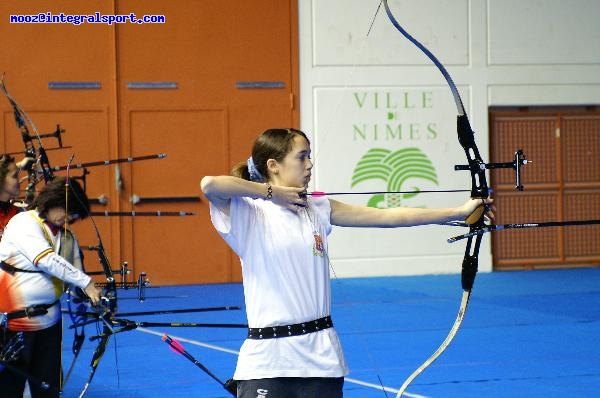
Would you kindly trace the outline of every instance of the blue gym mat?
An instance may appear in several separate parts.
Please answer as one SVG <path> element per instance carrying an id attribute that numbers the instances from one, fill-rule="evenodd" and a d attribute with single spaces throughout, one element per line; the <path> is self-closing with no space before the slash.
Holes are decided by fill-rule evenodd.
<path id="1" fill-rule="evenodd" d="M 450 347 L 408 387 L 405 397 L 424 397 L 503 397 L 595 397 L 600 395 L 600 268 L 488 273 L 477 275 L 468 311 L 462 326 Z M 333 315 L 351 370 L 344 387 L 345 398 L 370 398 L 393 397 L 403 382 L 444 340 L 456 317 L 461 296 L 460 275 L 333 279 Z M 120 333 L 113 335 L 85 397 L 204 397 L 231 397 L 222 387 L 186 358 L 171 351 L 161 339 L 162 332 L 176 337 L 191 354 L 223 381 L 233 374 L 237 352 L 246 334 L 245 329 L 150 327 Z M 119 312 L 225 306 L 240 306 L 242 310 L 129 317 L 138 322 L 245 323 L 243 294 L 241 284 L 164 287 L 147 289 L 145 302 L 137 302 L 135 290 L 119 291 Z M 86 340 L 73 373 L 64 390 L 64 397 L 77 397 L 89 375 L 89 365 L 96 343 Z M 72 360 L 70 320 L 65 315 L 64 324 L 63 365 L 66 369 Z M 87 338 L 98 333 L 95 324 L 84 328 Z"/>

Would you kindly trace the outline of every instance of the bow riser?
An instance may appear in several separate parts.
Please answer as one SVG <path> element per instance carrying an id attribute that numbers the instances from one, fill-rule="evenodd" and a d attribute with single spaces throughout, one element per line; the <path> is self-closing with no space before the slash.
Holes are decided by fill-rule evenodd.
<path id="1" fill-rule="evenodd" d="M 471 175 L 471 198 L 487 198 L 489 195 L 489 189 L 485 172 L 486 165 L 480 154 L 474 138 L 474 133 L 470 125 L 467 115 L 466 114 L 457 116 L 457 133 L 459 142 L 463 149 L 468 160 L 469 168 Z"/>

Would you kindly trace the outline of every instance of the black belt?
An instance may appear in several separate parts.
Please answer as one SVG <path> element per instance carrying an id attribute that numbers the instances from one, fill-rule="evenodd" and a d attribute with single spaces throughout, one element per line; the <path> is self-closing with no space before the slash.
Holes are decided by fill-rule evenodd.
<path id="1" fill-rule="evenodd" d="M 248 328 L 248 339 L 265 339 L 278 338 L 302 335 L 333 327 L 333 323 L 330 316 L 326 316 L 318 319 L 291 325 L 275 326 L 260 328 Z"/>
<path id="2" fill-rule="evenodd" d="M 10 320 L 18 318 L 23 318 L 25 317 L 30 318 L 36 316 L 43 315 L 47 314 L 49 308 L 60 302 L 57 300 L 50 304 L 44 304 L 34 305 L 21 310 L 5 313 L 6 317 L 6 320 Z"/>

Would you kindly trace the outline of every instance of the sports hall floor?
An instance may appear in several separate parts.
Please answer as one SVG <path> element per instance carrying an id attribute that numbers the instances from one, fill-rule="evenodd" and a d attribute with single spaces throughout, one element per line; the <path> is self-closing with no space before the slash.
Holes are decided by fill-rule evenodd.
<path id="1" fill-rule="evenodd" d="M 498 272 L 478 275 L 465 319 L 453 343 L 439 359 L 419 376 L 407 390 L 406 397 L 510 398 L 515 397 L 600 397 L 600 268 L 583 269 L 511 272 Z M 455 319 L 461 294 L 460 275 L 429 276 L 333 280 L 333 318 L 352 371 L 345 383 L 344 396 L 348 398 L 370 398 L 393 397 L 407 376 L 427 358 L 444 339 Z M 113 336 L 85 397 L 208 397 L 230 397 L 223 388 L 187 359 L 171 351 L 160 337 L 165 332 L 178 339 L 191 354 L 224 381 L 231 376 L 236 362 L 236 353 L 245 336 L 245 329 L 151 327 L 140 328 Z M 243 310 L 130 317 L 139 322 L 245 323 L 241 284 L 162 287 L 148 289 L 144 303 L 137 302 L 135 291 L 119 291 L 120 312 L 228 306 L 240 306 Z M 88 378 L 90 358 L 96 343 L 86 340 L 72 376 L 65 387 L 63 397 L 76 397 Z M 65 330 L 63 363 L 66 368 L 71 361 L 71 330 Z M 88 337 L 96 334 L 96 325 L 87 325 L 85 332 Z M 65 329 L 70 321 L 65 318 Z"/>

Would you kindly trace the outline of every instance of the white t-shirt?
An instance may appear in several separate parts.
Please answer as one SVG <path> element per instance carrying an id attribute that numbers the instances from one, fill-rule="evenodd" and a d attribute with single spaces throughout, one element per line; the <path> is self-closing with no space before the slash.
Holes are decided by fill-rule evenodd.
<path id="1" fill-rule="evenodd" d="M 90 281 L 90 277 L 81 272 L 55 253 L 60 247 L 62 231 L 54 235 L 48 226 L 39 217 L 37 211 L 33 210 L 16 214 L 8 223 L 0 242 L 0 259 L 18 269 L 41 272 L 32 273 L 24 272 L 16 272 L 12 275 L 0 269 L 0 312 L 13 312 L 35 305 L 52 303 L 59 299 L 63 292 L 62 280 L 84 289 Z M 56 304 L 48 309 L 48 314 L 31 317 L 17 318 L 9 321 L 9 329 L 19 331 L 33 331 L 47 328 L 57 323 L 61 318 L 60 305 Z"/>
<path id="2" fill-rule="evenodd" d="M 309 207 L 300 209 L 297 214 L 264 199 L 235 198 L 231 200 L 229 216 L 211 205 L 211 218 L 216 229 L 241 259 L 246 307 L 249 327 L 256 328 L 301 323 L 330 315 L 331 290 L 327 249 L 327 236 L 331 231 L 330 216 L 331 210 L 328 198 L 309 198 Z M 260 340 L 247 339 L 241 348 L 234 379 L 240 380 L 281 377 L 343 377 L 348 371 L 337 333 L 332 328 L 304 335 Z M 314 231 L 318 234 L 322 242 L 316 242 Z"/>

